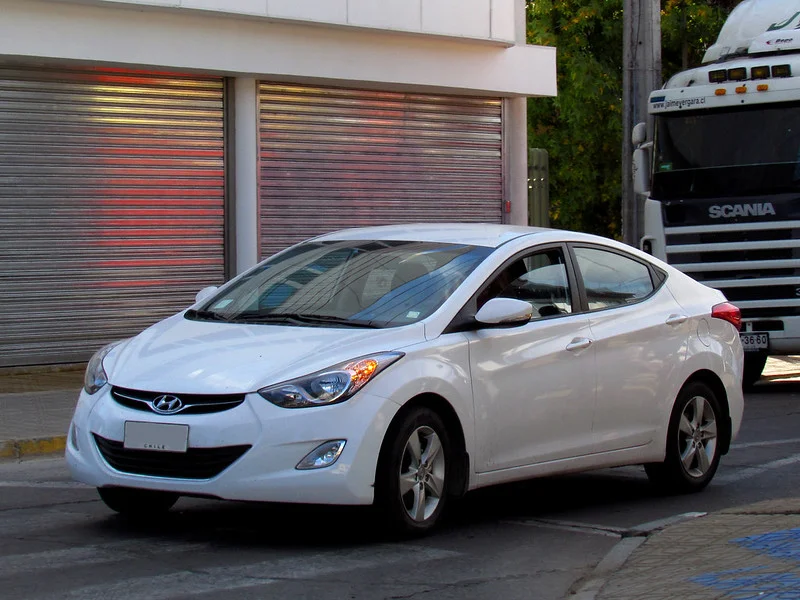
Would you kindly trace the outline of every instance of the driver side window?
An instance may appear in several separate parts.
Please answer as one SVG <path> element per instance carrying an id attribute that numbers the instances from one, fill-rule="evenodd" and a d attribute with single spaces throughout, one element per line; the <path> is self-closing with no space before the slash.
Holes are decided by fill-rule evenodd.
<path id="1" fill-rule="evenodd" d="M 569 285 L 563 252 L 559 249 L 551 249 L 533 253 L 516 260 L 497 274 L 478 297 L 478 310 L 488 300 L 494 298 L 513 298 L 529 302 L 533 308 L 533 320 L 572 312 L 572 296 Z"/>

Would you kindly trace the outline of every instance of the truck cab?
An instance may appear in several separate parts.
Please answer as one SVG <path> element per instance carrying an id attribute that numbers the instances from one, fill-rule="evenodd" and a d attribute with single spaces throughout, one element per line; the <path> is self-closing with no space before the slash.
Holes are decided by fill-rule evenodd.
<path id="1" fill-rule="evenodd" d="M 641 126 L 634 131 L 635 190 L 646 195 L 644 233 L 639 246 L 707 285 L 720 289 L 743 312 L 742 342 L 746 352 L 744 386 L 752 385 L 761 375 L 767 356 L 800 353 L 800 4 L 770 0 L 745 0 L 733 10 L 715 45 L 709 48 L 700 67 L 675 74 L 662 89 L 650 93 L 648 109 L 654 121 L 654 140 L 644 140 Z"/>

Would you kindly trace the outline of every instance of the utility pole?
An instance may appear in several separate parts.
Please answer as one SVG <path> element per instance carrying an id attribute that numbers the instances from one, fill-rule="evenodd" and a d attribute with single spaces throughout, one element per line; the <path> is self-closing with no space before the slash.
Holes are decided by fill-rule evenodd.
<path id="1" fill-rule="evenodd" d="M 633 148 L 631 142 L 632 129 L 639 122 L 648 122 L 648 139 L 652 140 L 653 128 L 652 120 L 648 119 L 647 110 L 649 93 L 661 86 L 661 25 L 659 0 L 624 0 L 623 7 L 624 33 L 623 44 L 623 127 L 622 150 L 622 215 L 623 241 L 636 247 L 641 236 L 643 216 L 641 212 L 642 200 L 633 192 L 632 175 L 632 158 Z"/>

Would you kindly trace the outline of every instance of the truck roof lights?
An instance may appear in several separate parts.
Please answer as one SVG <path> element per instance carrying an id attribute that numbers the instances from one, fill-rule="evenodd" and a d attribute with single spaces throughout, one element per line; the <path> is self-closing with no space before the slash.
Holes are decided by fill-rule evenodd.
<path id="1" fill-rule="evenodd" d="M 727 81 L 727 71 L 724 69 L 719 70 L 709 71 L 708 75 L 710 83 L 721 83 Z"/>
<path id="2" fill-rule="evenodd" d="M 761 92 L 768 91 L 769 87 L 769 85 L 767 84 L 758 84 L 757 87 L 757 91 Z"/>
<path id="3" fill-rule="evenodd" d="M 719 88 L 715 90 L 715 95 L 718 96 L 722 96 L 726 95 L 726 89 L 722 88 Z"/>
<path id="4" fill-rule="evenodd" d="M 776 65 L 772 66 L 772 77 L 778 78 L 782 78 L 791 77 L 791 67 L 788 63 L 783 65 Z"/>
<path id="5" fill-rule="evenodd" d="M 747 69 L 744 67 L 736 67 L 738 68 L 729 69 L 727 73 L 728 75 L 728 79 L 732 81 L 743 81 L 747 79 Z"/>
<path id="6" fill-rule="evenodd" d="M 735 92 L 738 94 L 744 94 L 747 92 L 747 88 L 744 84 L 743 86 L 738 86 L 735 88 Z"/>
<path id="7" fill-rule="evenodd" d="M 751 79 L 755 80 L 760 79 L 766 79 L 770 77 L 770 66 L 760 66 L 756 67 L 751 67 Z"/>

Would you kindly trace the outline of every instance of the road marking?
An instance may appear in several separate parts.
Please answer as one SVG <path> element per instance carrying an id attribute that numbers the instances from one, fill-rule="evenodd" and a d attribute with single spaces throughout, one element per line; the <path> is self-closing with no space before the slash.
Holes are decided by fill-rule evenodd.
<path id="1" fill-rule="evenodd" d="M 180 552 L 193 552 L 207 550 L 212 547 L 207 543 L 179 543 L 157 539 L 124 541 L 19 555 L 0 556 L 0 578 L 9 577 L 43 571 L 127 561 L 146 559 L 155 553 L 159 556 L 166 554 Z"/>
<path id="2" fill-rule="evenodd" d="M 792 444 L 800 444 L 800 438 L 791 438 L 793 439 L 772 440 L 735 444 L 731 445 L 731 449 L 734 450 L 756 447 L 761 447 L 777 445 Z"/>
<path id="3" fill-rule="evenodd" d="M 739 470 L 732 473 L 722 475 L 715 478 L 712 483 L 722 484 L 723 485 L 739 482 L 765 473 L 771 470 L 789 466 L 800 462 L 800 454 L 796 454 L 785 458 L 755 466 Z"/>
<path id="4" fill-rule="evenodd" d="M 37 532 L 71 526 L 81 526 L 91 522 L 96 522 L 103 519 L 95 514 L 90 514 L 82 512 L 68 512 L 62 505 L 62 509 L 42 511 L 42 507 L 6 510 L 0 513 L 0 539 L 14 535 L 20 535 L 29 536 Z"/>
<path id="5" fill-rule="evenodd" d="M 22 488 L 45 489 L 94 489 L 93 487 L 83 483 L 72 481 L 0 481 L 0 488 Z"/>
<path id="6" fill-rule="evenodd" d="M 287 557 L 275 560 L 228 567 L 197 568 L 161 575 L 139 577 L 123 580 L 114 579 L 111 583 L 86 586 L 66 592 L 62 590 L 53 595 L 36 595 L 39 600 L 136 600 L 166 600 L 176 597 L 184 597 L 264 586 L 286 580 L 305 580 L 327 575 L 363 569 L 375 568 L 403 562 L 417 563 L 456 557 L 462 553 L 419 546 L 402 546 L 386 544 L 343 551 L 339 549 L 306 556 Z"/>
<path id="7" fill-rule="evenodd" d="M 626 532 L 625 528 L 571 521 L 548 519 L 521 519 L 519 520 L 505 520 L 500 521 L 507 524 L 531 526 L 558 530 L 620 538 Z"/>
<path id="8" fill-rule="evenodd" d="M 687 520 L 705 516 L 708 514 L 704 512 L 688 512 L 675 515 L 661 519 L 648 522 L 632 527 L 627 532 L 632 535 L 646 535 L 665 528 L 671 525 Z"/>

